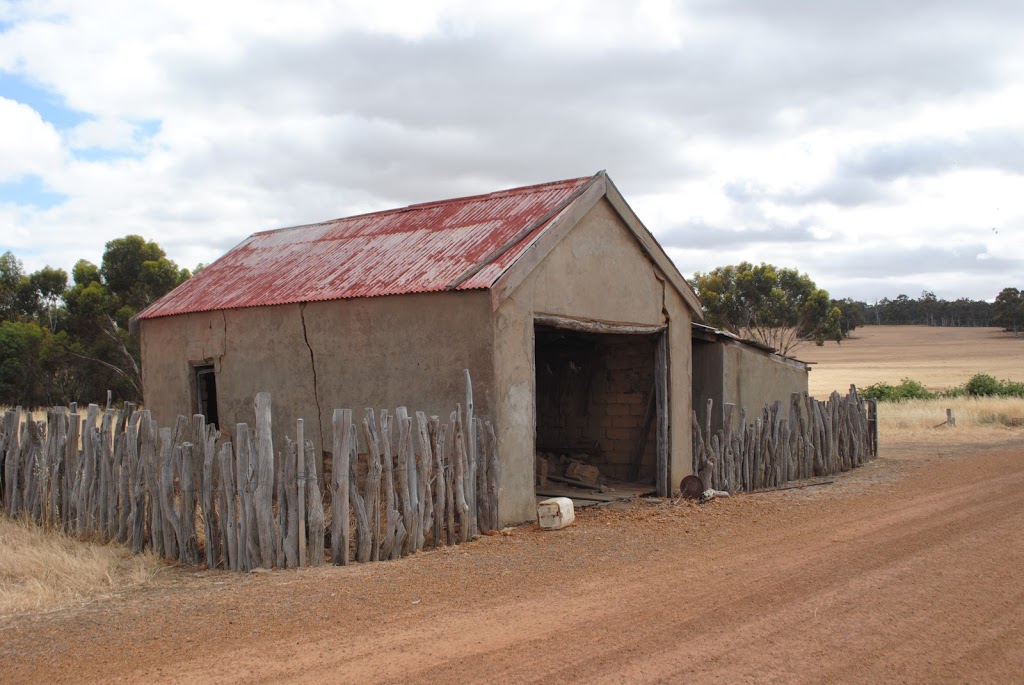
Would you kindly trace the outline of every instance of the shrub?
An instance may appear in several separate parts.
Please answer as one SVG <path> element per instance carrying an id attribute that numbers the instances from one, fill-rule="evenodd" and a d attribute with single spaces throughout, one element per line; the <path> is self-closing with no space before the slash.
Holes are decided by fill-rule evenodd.
<path id="1" fill-rule="evenodd" d="M 976 396 L 1024 397 L 1024 382 L 1005 380 L 1001 381 L 988 374 L 976 374 L 963 386 L 963 390 L 967 395 Z"/>
<path id="2" fill-rule="evenodd" d="M 1011 397 L 1024 398 L 1024 382 L 1007 380 L 999 380 L 988 374 L 980 373 L 975 375 L 963 385 L 950 387 L 934 394 L 918 381 L 904 377 L 898 385 L 881 382 L 873 384 L 861 389 L 861 396 L 883 402 L 899 402 L 907 400 L 970 397 Z"/>
<path id="3" fill-rule="evenodd" d="M 883 382 L 879 382 L 861 389 L 861 395 L 866 398 L 880 401 L 895 401 L 896 393 L 896 389 L 893 385 Z"/>
<path id="4" fill-rule="evenodd" d="M 930 392 L 923 384 L 918 381 L 903 377 L 899 385 L 895 386 L 884 382 L 877 383 L 869 386 L 862 391 L 862 395 L 867 398 L 885 402 L 887 401 L 896 402 L 915 399 L 930 399 L 936 397 L 935 393 Z"/>
<path id="5" fill-rule="evenodd" d="M 1006 380 L 1003 383 L 1003 391 L 1004 396 L 1010 396 L 1024 398 L 1024 382 L 1018 382 Z"/>
<path id="6" fill-rule="evenodd" d="M 987 374 L 980 373 L 975 375 L 965 384 L 964 388 L 967 394 L 973 396 L 989 396 L 1001 394 L 1001 383 L 994 377 Z"/>

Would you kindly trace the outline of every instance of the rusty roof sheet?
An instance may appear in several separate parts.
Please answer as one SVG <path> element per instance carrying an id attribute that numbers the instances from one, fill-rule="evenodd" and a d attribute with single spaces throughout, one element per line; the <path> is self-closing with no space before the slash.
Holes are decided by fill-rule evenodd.
<path id="1" fill-rule="evenodd" d="M 138 318 L 145 319 L 211 310 L 435 291 L 488 289 L 597 176 L 524 187 L 483 195 L 413 205 L 409 207 L 254 234 L 141 313 Z"/>

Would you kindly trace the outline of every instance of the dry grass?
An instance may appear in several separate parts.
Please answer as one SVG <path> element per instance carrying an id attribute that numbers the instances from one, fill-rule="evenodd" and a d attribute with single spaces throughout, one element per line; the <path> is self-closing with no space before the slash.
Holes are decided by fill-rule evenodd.
<path id="1" fill-rule="evenodd" d="M 115 544 L 104 545 L 82 542 L 56 531 L 47 531 L 32 523 L 0 516 L 0 617 L 29 612 L 47 611 L 81 604 L 113 592 L 149 582 L 166 567 L 152 552 L 134 556 L 127 547 Z"/>
<path id="2" fill-rule="evenodd" d="M 30 414 L 34 421 L 45 421 L 47 418 L 47 409 L 38 409 L 29 413 L 24 411 L 23 415 L 23 419 Z M 0 415 L 4 414 L 9 410 L 15 408 L 7 405 L 0 405 Z"/>
<path id="3" fill-rule="evenodd" d="M 0 514 L 0 617 L 23 613 L 48 611 L 81 604 L 123 589 L 147 583 L 167 566 L 153 554 L 133 555 L 128 547 L 114 543 L 106 545 L 82 541 L 57 531 L 48 531 L 26 520 L 12 520 Z M 46 409 L 40 409 L 31 413 L 33 420 L 41 421 L 47 418 Z M 1 407 L 0 413 L 9 408 Z"/>
<path id="4" fill-rule="evenodd" d="M 915 379 L 934 391 L 961 385 L 978 373 L 986 373 L 1001 379 L 1024 380 L 1024 340 L 995 328 L 944 328 L 917 326 L 869 326 L 857 330 L 854 337 L 840 344 L 831 343 L 821 348 L 810 346 L 799 348 L 798 357 L 815 363 L 809 381 L 810 393 L 822 399 L 836 389 L 845 392 L 852 383 L 862 388 L 877 382 L 897 384 L 904 378 Z M 879 440 L 891 442 L 945 443 L 992 442 L 1024 434 L 1024 398 L 981 398 L 961 397 L 879 404 Z M 943 426 L 947 408 L 952 409 L 957 423 L 956 428 Z"/>
<path id="5" fill-rule="evenodd" d="M 970 397 L 926 400 L 916 400 L 894 403 L 880 403 L 879 408 L 879 438 L 883 441 L 935 443 L 970 443 L 997 442 L 1011 437 L 1024 435 L 1024 398 Z M 947 408 L 952 409 L 956 423 L 955 427 L 944 426 Z"/>
<path id="6" fill-rule="evenodd" d="M 856 330 L 854 337 L 839 344 L 829 343 L 822 347 L 808 345 L 800 347 L 796 353 L 799 358 L 814 363 L 810 377 L 810 392 L 817 397 L 825 397 L 835 390 L 845 393 L 851 383 L 863 387 L 879 382 L 897 384 L 906 377 L 919 381 L 931 390 L 935 391 L 963 384 L 975 374 L 986 373 L 1000 379 L 1024 380 L 1024 337 L 1015 337 L 996 328 L 948 328 L 917 326 L 868 326 Z"/>

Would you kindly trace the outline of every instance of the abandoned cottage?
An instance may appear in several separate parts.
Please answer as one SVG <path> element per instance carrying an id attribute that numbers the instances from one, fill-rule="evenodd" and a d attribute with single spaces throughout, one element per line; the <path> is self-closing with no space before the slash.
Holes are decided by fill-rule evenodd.
<path id="1" fill-rule="evenodd" d="M 499 508 L 502 525 L 535 517 L 535 471 L 546 456 L 569 453 L 618 482 L 641 483 L 666 495 L 691 469 L 692 323 L 702 315 L 698 298 L 604 172 L 590 176 L 254 234 L 139 315 L 146 405 L 160 424 L 169 425 L 179 413 L 201 413 L 224 429 L 252 419 L 254 395 L 267 389 L 273 396 L 275 437 L 290 433 L 296 416 L 305 419 L 308 437 L 328 450 L 333 409 L 406 406 L 442 416 L 464 398 L 463 368 L 472 373 L 476 414 L 495 421 L 501 478 Z"/>

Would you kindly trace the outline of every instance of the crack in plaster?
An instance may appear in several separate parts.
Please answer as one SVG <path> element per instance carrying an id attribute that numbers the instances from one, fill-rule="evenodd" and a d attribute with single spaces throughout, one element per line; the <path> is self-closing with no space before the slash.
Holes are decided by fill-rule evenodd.
<path id="1" fill-rule="evenodd" d="M 217 355 L 215 359 L 215 373 L 220 371 L 221 362 L 227 350 L 228 328 L 226 318 L 226 313 L 221 309 L 223 332 L 219 348 L 221 353 Z"/>
<path id="2" fill-rule="evenodd" d="M 314 398 L 317 408 L 317 419 L 319 430 L 321 451 L 325 450 L 322 416 L 322 409 L 320 404 L 317 372 L 315 362 L 315 356 L 313 350 L 309 341 L 304 312 L 307 303 L 300 303 L 299 308 L 304 340 L 309 350 L 311 362 L 311 367 L 313 379 Z"/>

